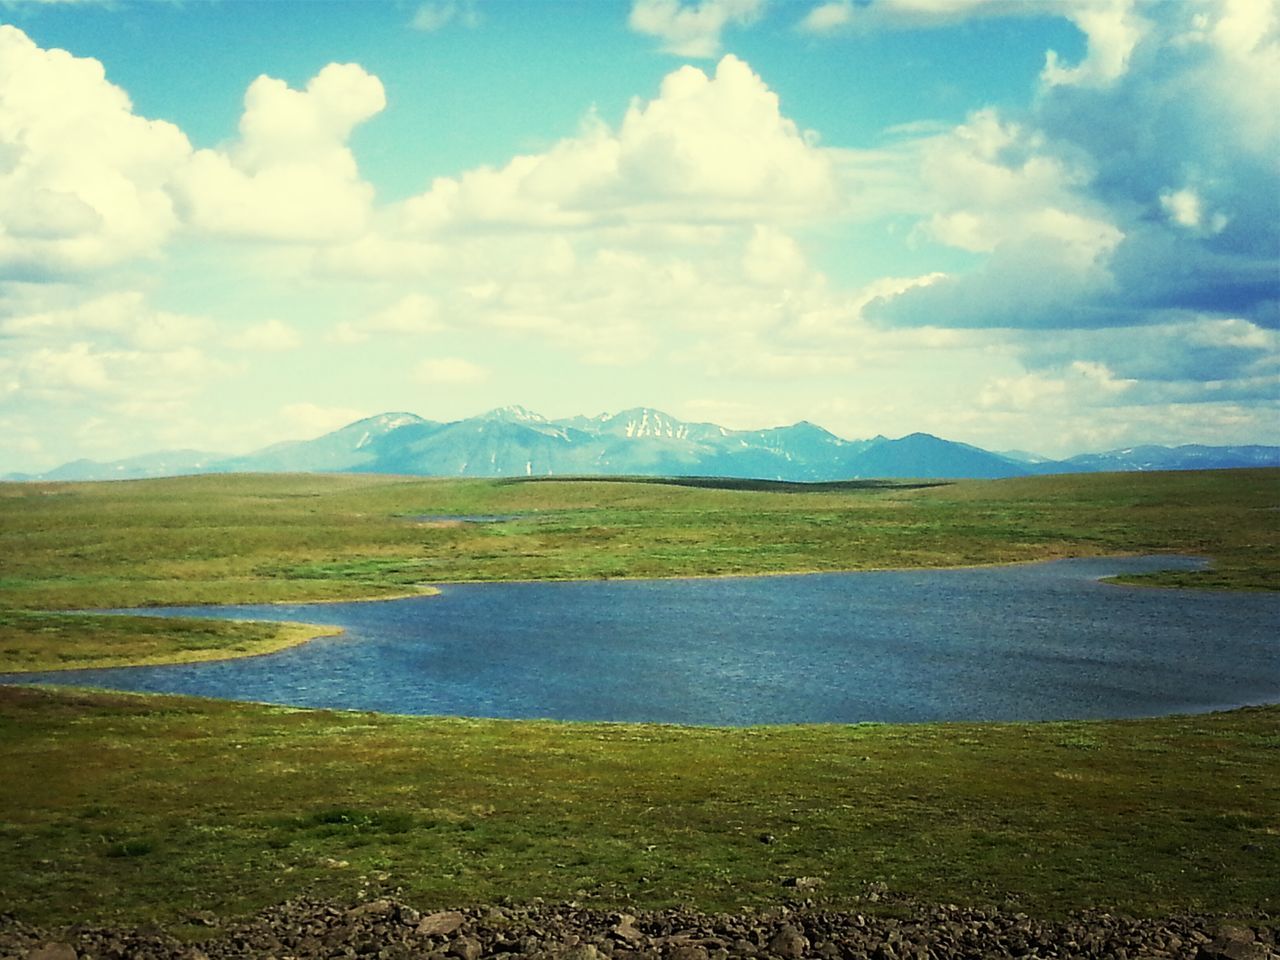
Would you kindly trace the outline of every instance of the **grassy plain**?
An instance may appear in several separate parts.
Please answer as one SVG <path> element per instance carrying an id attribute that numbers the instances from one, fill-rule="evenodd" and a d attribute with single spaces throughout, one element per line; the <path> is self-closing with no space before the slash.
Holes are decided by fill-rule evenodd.
<path id="1" fill-rule="evenodd" d="M 193 910 L 235 915 L 302 893 L 340 897 L 395 895 L 425 907 L 543 897 L 614 906 L 687 903 L 714 910 L 779 902 L 786 876 L 824 879 L 816 895 L 839 903 L 876 885 L 941 901 L 1014 902 L 1025 911 L 1051 915 L 1098 905 L 1144 915 L 1200 909 L 1251 917 L 1280 908 L 1280 708 L 1146 721 L 977 725 L 831 726 L 724 729 L 415 718 L 264 707 L 194 699 L 0 687 L 0 752 L 8 775 L 0 779 L 0 902 L 29 920 L 151 922 L 180 927 Z"/>
<path id="2" fill-rule="evenodd" d="M 821 876 L 820 896 L 841 900 L 876 882 L 916 896 L 971 902 L 1013 897 L 1027 909 L 1050 913 L 1097 905 L 1147 914 L 1194 908 L 1252 916 L 1280 909 L 1280 707 L 1185 718 L 1095 723 L 698 729 L 408 718 L 274 708 L 178 698 L 0 688 L 0 903 L 30 921 L 182 921 L 191 910 L 247 911 L 301 892 L 341 896 L 395 892 L 423 905 L 538 896 L 651 907 L 681 900 L 709 909 L 777 901 L 783 876 Z M 851 485 L 813 489 L 644 483 L 455 481 L 362 477 L 205 477 L 134 483 L 0 485 L 0 670 L 245 654 L 295 639 L 267 626 L 101 618 L 70 611 L 166 603 L 313 600 L 402 594 L 447 580 L 740 574 L 999 563 L 1073 555 L 1173 551 L 1212 557 L 1211 571 L 1142 578 L 1145 583 L 1244 589 L 1280 589 L 1280 471 L 1058 477 L 924 487 Z M 467 526 L 422 518 L 458 514 L 517 514 L 510 523 Z"/>

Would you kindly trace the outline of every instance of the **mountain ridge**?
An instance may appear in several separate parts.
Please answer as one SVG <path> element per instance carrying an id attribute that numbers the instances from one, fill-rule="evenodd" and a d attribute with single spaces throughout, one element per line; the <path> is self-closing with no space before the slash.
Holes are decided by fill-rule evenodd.
<path id="1" fill-rule="evenodd" d="M 1139 445 L 1058 460 L 1028 457 L 1020 451 L 1004 454 L 918 431 L 893 440 L 881 435 L 865 440 L 846 440 L 805 419 L 790 425 L 751 430 L 734 430 L 709 422 L 682 421 L 654 407 L 634 407 L 615 413 L 552 420 L 515 404 L 456 421 L 433 421 L 405 411 L 378 413 L 312 439 L 273 444 L 248 454 L 229 456 L 190 450 L 160 452 L 107 462 L 77 460 L 42 474 L 9 474 L 5 481 L 134 479 L 200 473 L 257 472 L 342 472 L 475 477 L 548 476 L 706 476 L 809 482 L 862 479 L 988 479 L 1057 473 L 1280 466 L 1280 446 Z"/>

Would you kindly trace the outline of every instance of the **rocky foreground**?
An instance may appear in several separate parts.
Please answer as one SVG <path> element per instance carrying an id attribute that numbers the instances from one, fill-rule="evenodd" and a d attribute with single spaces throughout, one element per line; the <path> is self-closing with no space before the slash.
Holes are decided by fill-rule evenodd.
<path id="1" fill-rule="evenodd" d="M 679 909 L 631 914 L 585 909 L 572 904 L 490 907 L 425 913 L 388 898 L 350 906 L 299 898 L 270 909 L 245 922 L 221 924 L 215 917 L 200 915 L 188 920 L 208 926 L 210 936 L 196 945 L 157 933 L 83 927 L 54 933 L 36 929 L 0 914 L 0 958 L 18 960 L 207 960 L 230 958 L 377 958 L 381 960 L 473 960 L 500 958 L 539 960 L 771 960 L 953 960 L 1003 957 L 1054 958 L 1184 958 L 1188 960 L 1262 960 L 1280 957 L 1274 924 L 1265 916 L 1258 927 L 1197 916 L 1144 920 L 1103 913 L 1080 914 L 1062 922 L 1036 919 L 1019 912 L 903 902 L 890 905 L 900 919 L 805 905 L 731 915 L 706 915 Z"/>

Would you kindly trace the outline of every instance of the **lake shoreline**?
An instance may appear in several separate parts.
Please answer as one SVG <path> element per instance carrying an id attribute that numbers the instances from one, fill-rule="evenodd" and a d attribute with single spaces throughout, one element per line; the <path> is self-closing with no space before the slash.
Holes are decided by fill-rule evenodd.
<path id="1" fill-rule="evenodd" d="M 255 667 L 240 657 L 188 656 L 186 662 L 13 671 L 12 680 L 176 693 L 313 708 L 364 710 L 393 714 L 744 727 L 775 724 L 1036 721 L 1166 716 L 1277 702 L 1280 675 L 1263 637 L 1276 612 L 1274 597 L 1251 592 L 1113 590 L 1106 578 L 1201 567 L 1203 558 L 1148 554 L 981 567 L 814 574 L 769 580 L 778 588 L 763 589 L 758 577 L 492 582 L 445 584 L 441 603 L 418 604 L 422 594 L 399 600 L 151 608 L 152 615 L 225 622 L 290 623 L 295 634 L 278 651 L 344 633 L 353 640 Z"/>

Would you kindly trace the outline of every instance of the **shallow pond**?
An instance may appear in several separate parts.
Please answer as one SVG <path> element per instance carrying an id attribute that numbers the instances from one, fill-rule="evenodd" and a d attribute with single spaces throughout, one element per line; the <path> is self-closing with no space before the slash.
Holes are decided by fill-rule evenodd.
<path id="1" fill-rule="evenodd" d="M 1144 716 L 1280 701 L 1280 594 L 1130 588 L 1100 583 L 1099 576 L 1204 565 L 1191 557 L 1142 557 L 1080 560 L 988 568 L 713 579 L 447 585 L 440 596 L 364 603 L 167 609 L 164 614 L 338 624 L 347 632 L 268 656 L 200 664 L 61 672 L 6 679 L 400 713 L 733 725 L 862 721 L 1009 720 Z"/>

